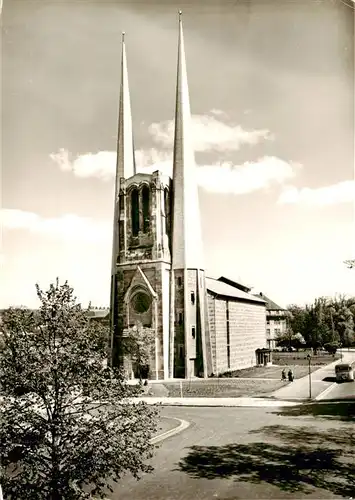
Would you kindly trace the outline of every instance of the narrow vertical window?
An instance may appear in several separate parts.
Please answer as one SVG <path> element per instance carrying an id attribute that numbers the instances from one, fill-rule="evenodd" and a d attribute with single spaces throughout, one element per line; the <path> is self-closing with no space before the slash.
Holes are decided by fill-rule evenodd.
<path id="1" fill-rule="evenodd" d="M 133 236 L 137 236 L 139 231 L 139 197 L 138 190 L 134 188 L 131 194 L 131 212 L 132 230 L 132 234 Z"/>
<path id="2" fill-rule="evenodd" d="M 191 292 L 191 297 L 190 295 L 191 299 L 191 304 L 194 305 L 195 303 L 195 293 L 193 292 Z"/>
<path id="3" fill-rule="evenodd" d="M 184 356 L 184 346 L 183 344 L 179 344 L 179 357 L 181 360 Z"/>
<path id="4" fill-rule="evenodd" d="M 196 330 L 195 326 L 192 326 L 191 329 L 192 338 L 195 339 L 196 335 Z"/>
<path id="5" fill-rule="evenodd" d="M 177 278 L 177 283 L 178 287 L 181 287 L 182 285 L 182 278 L 180 277 Z"/>
<path id="6" fill-rule="evenodd" d="M 180 312 L 178 315 L 178 321 L 179 325 L 182 325 L 183 323 L 183 313 Z"/>
<path id="7" fill-rule="evenodd" d="M 169 193 L 167 188 L 165 188 L 164 193 L 164 199 L 165 219 L 165 231 L 168 236 L 169 234 L 170 227 L 169 223 L 170 215 L 169 196 Z"/>
<path id="8" fill-rule="evenodd" d="M 124 223 L 125 222 L 121 221 L 119 223 L 119 237 L 120 251 L 123 247 L 124 249 Z"/>
<path id="9" fill-rule="evenodd" d="M 121 213 L 124 209 L 124 196 L 125 195 L 121 194 L 119 196 L 119 210 Z"/>
<path id="10" fill-rule="evenodd" d="M 143 222 L 143 232 L 146 233 L 149 231 L 150 223 L 150 192 L 148 187 L 144 186 L 142 190 L 142 200 Z"/>

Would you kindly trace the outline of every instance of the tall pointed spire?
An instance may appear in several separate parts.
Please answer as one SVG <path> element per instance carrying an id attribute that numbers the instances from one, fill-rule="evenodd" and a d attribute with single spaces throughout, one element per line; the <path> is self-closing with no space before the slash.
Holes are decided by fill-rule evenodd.
<path id="1" fill-rule="evenodd" d="M 204 269 L 199 203 L 197 181 L 197 174 L 192 139 L 191 115 L 185 57 L 182 21 L 182 14 L 180 10 L 179 15 L 179 31 L 177 77 L 176 96 L 174 149 L 173 172 L 173 219 L 172 252 L 172 269 Z"/>
<path id="2" fill-rule="evenodd" d="M 123 31 L 122 36 L 121 80 L 119 108 L 118 128 L 117 149 L 116 169 L 115 184 L 114 219 L 112 259 L 112 266 L 111 275 L 115 274 L 116 270 L 116 262 L 119 249 L 118 232 L 119 206 L 120 180 L 122 178 L 126 179 L 134 175 L 136 171 L 134 152 L 132 121 L 127 65 L 125 43 L 125 34 Z"/>
<path id="3" fill-rule="evenodd" d="M 119 200 L 121 185 L 121 178 L 127 179 L 136 173 L 133 138 L 131 107 L 129 90 L 125 43 L 125 33 L 122 34 L 121 82 L 119 108 L 117 150 L 114 203 L 113 235 L 112 248 L 111 281 L 110 314 L 111 318 L 111 341 L 110 346 L 111 352 L 110 356 L 112 362 L 114 354 L 114 335 L 116 335 L 117 323 L 117 282 L 116 269 L 117 259 L 119 252 L 119 228 L 120 208 Z M 118 357 L 122 356 L 121 355 L 118 347 Z"/>
<path id="4" fill-rule="evenodd" d="M 121 84 L 120 91 L 119 114 L 118 129 L 117 152 L 116 177 L 116 187 L 119 186 L 119 181 L 121 177 L 128 178 L 132 176 L 136 173 L 135 159 L 134 156 L 133 133 L 132 124 L 131 105 L 129 87 L 126 55 L 125 42 L 125 34 L 123 31 L 122 36 L 122 48 L 121 71 Z"/>

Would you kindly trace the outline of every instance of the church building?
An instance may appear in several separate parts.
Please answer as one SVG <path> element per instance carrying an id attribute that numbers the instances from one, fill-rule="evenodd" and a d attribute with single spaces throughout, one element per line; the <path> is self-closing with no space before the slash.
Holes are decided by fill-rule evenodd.
<path id="1" fill-rule="evenodd" d="M 158 379 L 204 377 L 261 363 L 260 353 L 266 346 L 266 309 L 264 300 L 245 291 L 241 285 L 221 278 L 217 280 L 207 277 L 205 273 L 196 169 L 192 139 L 191 118 L 182 24 L 180 12 L 175 113 L 175 129 L 172 179 L 155 170 L 152 174 L 136 172 L 131 110 L 124 36 L 122 40 L 122 53 L 114 216 L 111 285 L 111 327 L 110 358 L 113 366 L 124 366 L 132 375 L 134 368 L 123 352 L 124 336 L 135 329 L 152 341 L 152 354 L 147 371 L 147 378 Z"/>

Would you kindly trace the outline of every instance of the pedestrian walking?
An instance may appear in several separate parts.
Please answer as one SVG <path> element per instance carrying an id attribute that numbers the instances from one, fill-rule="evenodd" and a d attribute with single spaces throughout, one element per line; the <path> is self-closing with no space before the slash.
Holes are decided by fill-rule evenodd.
<path id="1" fill-rule="evenodd" d="M 293 382 L 294 379 L 294 375 L 292 369 L 289 369 L 288 374 L 288 380 L 291 382 Z"/>
<path id="2" fill-rule="evenodd" d="M 286 371 L 285 367 L 282 371 L 281 379 L 282 381 L 286 381 Z"/>

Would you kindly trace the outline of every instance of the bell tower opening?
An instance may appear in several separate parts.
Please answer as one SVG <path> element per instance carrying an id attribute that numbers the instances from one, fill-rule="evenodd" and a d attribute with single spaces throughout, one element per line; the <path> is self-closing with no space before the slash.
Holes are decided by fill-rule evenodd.
<path id="1" fill-rule="evenodd" d="M 137 189 L 133 189 L 131 193 L 131 215 L 132 231 L 132 235 L 134 236 L 138 236 L 139 230 L 139 194 Z"/>
<path id="2" fill-rule="evenodd" d="M 143 223 L 143 231 L 144 233 L 148 233 L 150 228 L 150 191 L 148 187 L 144 186 L 142 190 L 142 201 Z"/>

